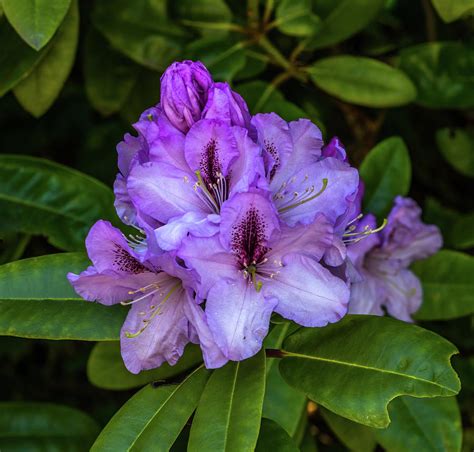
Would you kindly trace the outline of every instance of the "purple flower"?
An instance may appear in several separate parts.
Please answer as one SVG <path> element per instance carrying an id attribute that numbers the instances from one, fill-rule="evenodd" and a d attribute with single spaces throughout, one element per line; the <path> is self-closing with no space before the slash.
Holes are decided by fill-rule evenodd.
<path id="1" fill-rule="evenodd" d="M 68 278 L 78 294 L 88 301 L 98 301 L 106 306 L 120 303 L 131 306 L 120 335 L 122 357 L 128 370 L 133 373 L 158 367 L 164 362 L 174 365 L 182 355 L 184 348 L 188 342 L 200 342 L 206 367 L 213 368 L 222 366 L 226 360 L 215 344 L 205 320 L 204 312 L 193 296 L 192 286 L 196 285 L 196 277 L 192 272 L 179 266 L 169 256 L 163 255 L 152 261 L 143 261 L 143 256 L 132 248 L 119 230 L 106 221 L 98 221 L 91 229 L 86 240 L 86 248 L 93 265 L 79 275 L 69 273 Z"/>
<path id="2" fill-rule="evenodd" d="M 322 157 L 333 157 L 344 162 L 348 161 L 347 155 L 344 147 L 337 137 L 333 137 L 327 145 L 323 146 L 322 151 Z"/>
<path id="3" fill-rule="evenodd" d="M 319 213 L 323 213 L 333 223 L 348 210 L 351 196 L 356 193 L 359 181 L 358 171 L 336 157 L 325 157 L 322 153 L 323 142 L 320 130 L 308 120 L 302 119 L 288 123 L 274 113 L 254 115 L 252 122 L 258 134 L 258 143 L 262 147 L 266 174 L 272 196 L 281 218 L 290 226 L 298 224 L 310 224 Z"/>
<path id="4" fill-rule="evenodd" d="M 423 259 L 437 252 L 442 247 L 442 237 L 437 227 L 433 225 L 426 225 L 421 220 L 421 209 L 412 199 L 397 197 L 393 208 L 389 215 L 386 227 L 376 234 L 371 234 L 364 239 L 356 242 L 348 247 L 348 256 L 357 270 L 361 273 L 363 280 L 352 284 L 349 312 L 354 313 L 384 315 L 383 307 L 392 316 L 405 321 L 411 321 L 411 315 L 418 310 L 422 301 L 422 292 L 421 285 L 418 279 L 408 268 L 415 260 Z M 358 225 L 357 230 L 362 236 L 367 231 L 375 227 L 375 218 L 371 215 L 367 215 Z"/>
<path id="5" fill-rule="evenodd" d="M 234 195 L 223 207 L 221 213 L 220 233 L 206 238 L 198 238 L 191 235 L 184 239 L 178 254 L 188 268 L 195 270 L 201 279 L 197 294 L 206 300 L 206 318 L 215 341 L 226 357 L 231 360 L 242 360 L 257 353 L 268 331 L 270 316 L 273 311 L 304 326 L 321 326 L 338 321 L 346 312 L 350 292 L 345 283 L 320 265 L 319 261 L 332 241 L 332 227 L 324 215 L 317 215 L 311 224 L 292 227 L 280 223 L 276 209 L 267 191 L 253 189 L 248 192 Z"/>
<path id="6" fill-rule="evenodd" d="M 200 62 L 187 61 L 173 63 L 164 73 L 161 79 L 161 97 L 160 101 L 162 109 L 172 125 L 184 133 L 188 131 L 194 123 L 201 119 L 203 110 L 208 99 L 208 90 L 213 82 L 210 74 L 204 65 Z"/>

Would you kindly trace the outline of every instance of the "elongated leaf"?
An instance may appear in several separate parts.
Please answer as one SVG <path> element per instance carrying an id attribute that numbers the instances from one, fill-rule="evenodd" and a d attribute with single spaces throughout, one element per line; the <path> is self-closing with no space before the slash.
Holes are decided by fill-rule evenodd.
<path id="1" fill-rule="evenodd" d="M 427 107 L 440 108 L 472 108 L 474 104 L 474 80 L 472 76 L 474 69 L 474 45 L 452 42 L 434 42 L 419 45 L 405 49 L 401 52 L 399 66 L 411 79 L 416 86 L 418 91 L 417 102 Z"/>
<path id="2" fill-rule="evenodd" d="M 460 18 L 464 15 L 474 11 L 474 0 L 431 0 L 436 10 L 444 22 L 451 22 L 456 20 Z"/>
<path id="3" fill-rule="evenodd" d="M 86 35 L 84 58 L 84 68 L 86 93 L 91 104 L 104 115 L 108 115 L 119 111 L 126 101 L 136 81 L 139 71 L 139 66 L 135 64 L 112 48 L 104 38 L 97 32 L 92 30 Z"/>
<path id="4" fill-rule="evenodd" d="M 371 107 L 391 107 L 403 105 L 416 99 L 416 90 L 413 84 L 407 76 L 399 70 L 377 60 L 363 57 L 357 57 L 345 55 L 320 59 L 309 68 L 309 72 L 313 81 L 318 87 L 341 100 L 356 104 Z"/>
<path id="5" fill-rule="evenodd" d="M 120 329 L 127 310 L 119 306 L 109 307 L 81 300 L 67 281 L 66 275 L 69 271 L 78 273 L 86 268 L 89 262 L 83 253 L 62 253 L 17 261 L 0 266 L 0 335 L 16 336 L 30 338 L 54 339 L 105 340 L 118 340 Z"/>
<path id="6" fill-rule="evenodd" d="M 472 277 L 474 270 L 474 257 L 463 253 L 454 251 L 443 250 L 426 260 L 415 262 L 413 269 L 420 279 L 423 287 L 423 304 L 414 317 L 421 320 L 445 320 L 460 317 L 474 313 L 474 281 Z"/>
<path id="7" fill-rule="evenodd" d="M 323 408 L 321 408 L 321 413 L 324 419 L 331 429 L 342 443 L 350 450 L 356 452 L 372 452 L 376 446 L 376 442 L 373 429 L 364 425 L 352 421 Z"/>
<path id="8" fill-rule="evenodd" d="M 278 5 L 276 11 L 276 19 L 275 23 L 278 24 L 278 28 L 281 32 L 289 35 L 302 37 L 309 36 L 316 34 L 321 25 L 321 20 L 312 11 L 312 4 L 311 0 L 282 0 Z"/>
<path id="9" fill-rule="evenodd" d="M 5 15 L 23 40 L 36 50 L 38 50 L 45 46 L 52 37 L 58 28 L 66 14 L 72 0 L 1 0 Z"/>
<path id="10" fill-rule="evenodd" d="M 398 137 L 391 137 L 381 142 L 374 147 L 365 158 L 360 167 L 360 174 L 365 184 L 364 206 L 364 210 L 379 216 L 387 215 L 392 205 L 394 197 L 398 195 L 406 195 L 409 191 L 411 180 L 411 163 L 408 151 L 402 139 Z"/>
<path id="11" fill-rule="evenodd" d="M 460 389 L 460 383 L 448 360 L 457 350 L 453 345 L 438 335 L 419 327 L 386 317 L 349 315 L 337 323 L 321 328 L 308 329 L 302 328 L 285 340 L 284 348 L 290 355 L 280 361 L 281 374 L 289 384 L 307 393 L 308 397 L 337 414 L 363 424 L 379 428 L 386 427 L 390 421 L 386 405 L 393 399 L 401 395 L 410 395 L 418 397 L 454 396 Z"/>
<path id="12" fill-rule="evenodd" d="M 183 355 L 175 366 L 171 366 L 166 363 L 156 369 L 142 372 L 138 374 L 132 374 L 126 369 L 121 356 L 119 342 L 102 342 L 95 345 L 90 355 L 87 366 L 87 374 L 90 382 L 96 386 L 104 389 L 115 390 L 123 390 L 142 386 L 153 381 L 164 380 L 178 375 L 202 362 L 202 357 L 199 346 L 191 344 L 187 346 Z"/>
<path id="13" fill-rule="evenodd" d="M 79 16 L 77 0 L 73 0 L 71 4 L 70 9 L 56 35 L 48 48 L 45 56 L 36 66 L 31 74 L 14 88 L 14 93 L 17 99 L 25 109 L 36 117 L 43 115 L 51 106 L 59 94 L 73 66 L 78 41 L 79 27 Z"/>
<path id="14" fill-rule="evenodd" d="M 206 386 L 195 415 L 191 430 L 188 448 L 189 452 L 208 450 L 216 452 L 221 451 L 249 451 L 254 450 L 258 438 L 265 386 L 265 355 L 263 350 L 254 357 L 240 362 L 230 362 L 222 368 L 215 370 Z"/>
<path id="15" fill-rule="evenodd" d="M 266 452 L 270 451 L 275 452 L 297 452 L 300 451 L 294 441 L 284 429 L 274 421 L 264 418 L 261 423 L 260 432 L 255 450 L 257 452 Z"/>
<path id="16" fill-rule="evenodd" d="M 94 3 L 92 19 L 97 28 L 109 41 L 114 47 L 138 63 L 155 70 L 163 71 L 172 61 L 177 59 L 182 49 L 187 32 L 169 20 L 167 2 L 163 0 L 139 0 L 132 2 L 128 0 L 116 0 L 112 3 L 108 0 L 99 0 Z"/>
<path id="17" fill-rule="evenodd" d="M 439 150 L 447 161 L 460 173 L 470 177 L 474 177 L 474 133 L 472 130 L 459 128 L 455 129 L 444 128 L 437 131 L 436 134 L 436 139 Z"/>
<path id="18" fill-rule="evenodd" d="M 4 18 L 0 18 L 0 40 L 2 47 L 0 54 L 0 97 L 6 93 L 16 85 L 20 81 L 31 73 L 35 67 L 45 55 L 45 49 L 38 52 L 29 47 L 18 35 Z"/>
<path id="19" fill-rule="evenodd" d="M 99 432 L 99 426 L 94 420 L 84 413 L 75 409 L 65 406 L 42 403 L 8 402 L 1 402 L 0 407 L 0 450 L 5 451 L 56 451 L 65 450 L 73 452 L 87 451 Z"/>
<path id="20" fill-rule="evenodd" d="M 98 181 L 84 174 L 50 161 L 26 156 L 0 155 L 0 207 L 3 217 L 0 226 L 0 232 L 21 232 L 46 235 L 51 243 L 57 247 L 67 250 L 82 250 L 86 234 L 95 221 L 102 218 L 114 221 L 116 217 L 113 206 L 113 195 L 110 189 Z"/>
<path id="21" fill-rule="evenodd" d="M 148 450 L 165 451 L 169 450 L 198 404 L 204 386 L 210 373 L 201 367 L 191 374 L 179 385 L 167 385 L 155 388 L 151 385 L 146 386 L 128 401 L 113 417 L 101 433 L 92 447 L 91 451 L 109 452 L 124 451 L 139 451 Z"/>
<path id="22" fill-rule="evenodd" d="M 386 450 L 395 452 L 416 451 L 423 452 L 448 451 L 457 452 L 461 450 L 462 435 L 461 418 L 458 405 L 455 397 L 449 397 L 426 399 L 418 399 L 410 397 L 401 397 L 394 400 L 389 407 L 389 411 L 392 421 L 387 429 L 374 431 L 377 440 Z"/>
<path id="23" fill-rule="evenodd" d="M 336 3 L 336 6 L 327 17 L 323 20 L 322 25 L 311 41 L 309 47 L 313 49 L 329 46 L 344 40 L 348 38 L 361 30 L 375 18 L 378 13 L 383 7 L 385 2 L 382 0 L 344 0 Z M 319 2 L 315 2 L 316 8 Z"/>

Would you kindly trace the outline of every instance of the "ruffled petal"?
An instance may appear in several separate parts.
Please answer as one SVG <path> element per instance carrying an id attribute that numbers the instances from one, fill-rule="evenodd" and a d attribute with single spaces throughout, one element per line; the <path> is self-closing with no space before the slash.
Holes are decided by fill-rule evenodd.
<path id="1" fill-rule="evenodd" d="M 118 216 L 122 221 L 124 223 L 130 225 L 136 224 L 137 218 L 137 213 L 135 207 L 132 202 L 129 195 L 126 183 L 126 180 L 122 174 L 118 173 L 114 183 L 113 189 L 115 197 L 114 204 Z"/>
<path id="2" fill-rule="evenodd" d="M 362 281 L 354 283 L 351 286 L 350 292 L 351 292 L 348 312 L 351 314 L 366 314 L 382 316 L 385 313 L 381 307 L 385 298 L 385 291 L 379 280 L 368 273 L 369 272 L 362 271 Z"/>

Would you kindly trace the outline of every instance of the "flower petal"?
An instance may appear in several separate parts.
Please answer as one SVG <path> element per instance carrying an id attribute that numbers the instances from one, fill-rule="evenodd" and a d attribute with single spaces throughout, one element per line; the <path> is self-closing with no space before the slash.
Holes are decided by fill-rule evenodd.
<path id="1" fill-rule="evenodd" d="M 394 317 L 403 321 L 412 322 L 411 314 L 415 313 L 421 305 L 422 301 L 422 288 L 419 280 L 410 270 L 402 270 L 394 275 L 388 275 L 384 278 L 387 299 L 386 297 L 385 305 L 389 314 Z"/>
<path id="2" fill-rule="evenodd" d="M 381 306 L 385 298 L 385 290 L 378 279 L 365 271 L 362 271 L 363 280 L 352 284 L 351 287 L 351 293 L 348 312 L 351 314 L 368 314 L 381 316 L 385 314 Z"/>

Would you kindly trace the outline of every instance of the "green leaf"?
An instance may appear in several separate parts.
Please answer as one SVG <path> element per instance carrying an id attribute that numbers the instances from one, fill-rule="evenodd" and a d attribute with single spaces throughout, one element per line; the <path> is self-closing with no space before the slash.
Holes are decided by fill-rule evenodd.
<path id="1" fill-rule="evenodd" d="M 187 346 L 183 355 L 179 360 L 176 365 L 172 366 L 165 363 L 156 369 L 145 371 L 138 374 L 132 374 L 126 368 L 121 357 L 120 346 L 119 342 L 100 342 L 94 347 L 89 357 L 87 365 L 87 373 L 89 381 L 97 387 L 110 390 L 124 390 L 142 386 L 153 381 L 164 380 L 176 376 L 197 365 L 202 362 L 202 357 L 199 346 L 191 344 Z"/>
<path id="2" fill-rule="evenodd" d="M 4 18 L 0 18 L 0 40 L 2 47 L 0 54 L 0 97 L 6 93 L 16 85 L 20 81 L 31 73 L 35 67 L 45 55 L 45 49 L 38 52 L 34 50 L 26 44 L 24 42 Z"/>
<path id="3" fill-rule="evenodd" d="M 312 11 L 312 4 L 311 0 L 280 0 L 276 9 L 276 18 L 275 23 L 281 32 L 292 36 L 305 37 L 310 36 L 315 34 L 321 26 L 321 20 Z"/>
<path id="4" fill-rule="evenodd" d="M 365 158 L 360 167 L 360 174 L 365 184 L 364 209 L 367 213 L 372 213 L 380 217 L 387 215 L 391 208 L 395 196 L 400 195 L 404 196 L 408 193 L 411 181 L 411 163 L 408 151 L 402 139 L 398 137 L 390 137 L 379 143 L 373 148 Z"/>
<path id="5" fill-rule="evenodd" d="M 170 21 L 166 0 L 137 0 L 133 2 L 126 0 L 116 0 L 112 2 L 108 0 L 99 0 L 94 3 L 92 17 L 93 23 L 115 48 L 123 53 L 136 62 L 154 70 L 163 71 L 172 61 L 180 59 L 184 39 L 188 36 L 187 32 Z"/>
<path id="6" fill-rule="evenodd" d="M 288 385 L 281 375 L 277 364 L 279 359 L 270 357 L 267 361 L 267 376 L 263 409 L 263 416 L 274 421 L 280 426 L 293 438 L 296 434 L 302 418 L 305 414 L 307 400 L 305 394 Z M 265 348 L 271 348 L 276 349 L 280 348 L 285 337 L 296 328 L 289 321 L 275 326 L 266 338 L 264 344 Z"/>
<path id="7" fill-rule="evenodd" d="M 34 49 L 39 50 L 45 46 L 53 36 L 63 20 L 70 6 L 71 0 L 2 0 L 2 4 L 5 14 L 9 21 L 24 41 Z"/>
<path id="8" fill-rule="evenodd" d="M 323 21 L 317 33 L 312 39 L 309 46 L 311 49 L 315 49 L 329 46 L 345 40 L 358 32 L 364 28 L 374 19 L 385 4 L 385 0 L 344 0 L 335 4 L 337 5 Z M 316 6 L 319 2 L 315 2 Z"/>
<path id="9" fill-rule="evenodd" d="M 472 277 L 474 270 L 474 257 L 455 251 L 444 250 L 425 260 L 416 262 L 413 266 L 413 270 L 421 280 L 423 289 L 423 304 L 415 316 L 418 320 L 444 320 L 456 318 L 474 313 L 474 281 Z"/>
<path id="10" fill-rule="evenodd" d="M 448 163 L 462 174 L 470 177 L 474 177 L 474 133 L 472 130 L 459 128 L 444 128 L 436 131 L 436 141 L 440 151 Z"/>
<path id="11" fill-rule="evenodd" d="M 387 429 L 375 431 L 376 438 L 385 450 L 392 452 L 401 452 L 410 451 L 427 452 L 444 451 L 457 452 L 461 450 L 462 435 L 461 418 L 458 405 L 455 397 L 424 399 L 417 399 L 410 397 L 401 397 L 394 400 L 389 407 L 389 411 L 392 421 Z"/>
<path id="12" fill-rule="evenodd" d="M 104 115 L 108 115 L 118 112 L 125 103 L 135 84 L 139 71 L 139 67 L 128 59 L 113 49 L 103 37 L 92 29 L 88 33 L 85 40 L 84 63 L 85 87 L 87 96 L 93 107 Z"/>
<path id="13" fill-rule="evenodd" d="M 294 441 L 284 429 L 274 421 L 263 418 L 261 424 L 260 431 L 257 444 L 255 450 L 257 452 L 266 452 L 270 451 L 275 452 L 297 452 L 300 451 Z"/>
<path id="14" fill-rule="evenodd" d="M 98 304 L 84 301 L 76 294 L 66 278 L 68 272 L 78 273 L 84 270 L 90 262 L 83 253 L 62 253 L 21 260 L 0 266 L 0 335 L 47 339 L 70 339 L 100 341 L 105 340 L 118 340 L 120 330 L 127 310 L 120 306 L 109 307 Z"/>
<path id="15" fill-rule="evenodd" d="M 411 79 L 416 86 L 418 91 L 417 102 L 426 107 L 439 108 L 453 108 L 458 109 L 474 107 L 474 79 L 472 75 L 474 71 L 474 45 L 470 45 L 456 42 L 434 42 L 427 43 L 404 49 L 400 54 L 399 66 Z"/>
<path id="16" fill-rule="evenodd" d="M 43 403 L 9 402 L 1 402 L 0 407 L 0 450 L 5 451 L 87 451 L 99 432 L 99 428 L 96 422 L 83 412 L 66 406 Z"/>
<path id="17" fill-rule="evenodd" d="M 431 0 L 437 12 L 444 22 L 452 22 L 460 18 L 464 15 L 470 13 L 474 12 L 474 0 Z"/>
<path id="18" fill-rule="evenodd" d="M 328 425 L 341 442 L 350 450 L 354 452 L 371 452 L 375 449 L 376 445 L 374 434 L 374 430 L 364 425 L 352 421 L 323 408 L 320 408 L 320 413 Z"/>
<path id="19" fill-rule="evenodd" d="M 263 350 L 255 356 L 241 362 L 230 362 L 223 367 L 214 371 L 204 390 L 192 424 L 188 448 L 189 452 L 208 450 L 216 452 L 223 451 L 253 451 L 257 442 L 260 425 L 265 386 L 265 355 Z"/>
<path id="20" fill-rule="evenodd" d="M 110 189 L 95 179 L 77 171 L 47 160 L 26 156 L 4 154 L 0 156 L 0 207 L 3 217 L 0 223 L 0 232 L 20 232 L 45 235 L 54 246 L 67 250 L 82 250 L 85 236 L 95 221 L 102 218 L 116 221 L 116 216 L 113 205 L 113 194 Z"/>
<path id="21" fill-rule="evenodd" d="M 15 96 L 24 109 L 36 117 L 42 116 L 51 106 L 59 94 L 68 77 L 73 65 L 78 41 L 79 27 L 79 14 L 77 0 L 73 0 L 70 9 L 56 35 L 48 48 L 44 57 L 35 67 L 32 73 L 25 79 L 15 86 L 14 91 Z"/>
<path id="22" fill-rule="evenodd" d="M 169 450 L 197 406 L 204 386 L 210 373 L 201 367 L 192 373 L 179 385 L 166 385 L 156 388 L 151 385 L 146 386 L 130 399 L 113 417 L 100 434 L 91 449 L 92 452 L 101 451 L 142 451 L 146 450 L 163 451 Z"/>
<path id="23" fill-rule="evenodd" d="M 455 346 L 436 334 L 422 328 L 387 317 L 348 315 L 337 323 L 321 328 L 302 328 L 285 340 L 283 349 L 290 355 L 280 361 L 281 374 L 289 384 L 305 392 L 311 399 L 337 414 L 359 423 L 379 428 L 386 427 L 390 421 L 387 409 L 388 403 L 396 397 L 403 395 L 422 397 L 451 396 L 459 392 L 460 384 L 458 377 L 450 365 L 450 357 L 457 352 Z"/>
<path id="24" fill-rule="evenodd" d="M 344 101 L 362 106 L 383 108 L 399 106 L 412 102 L 416 97 L 416 89 L 408 77 L 401 71 L 377 60 L 364 57 L 358 57 L 346 55 L 341 55 L 322 59 L 313 64 L 308 70 L 313 82 L 324 91 Z"/>

